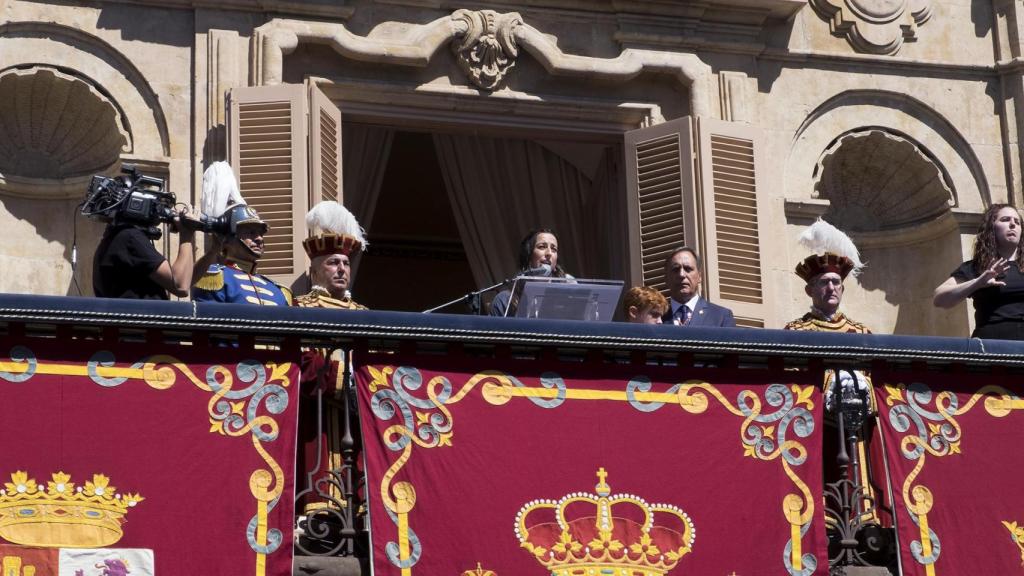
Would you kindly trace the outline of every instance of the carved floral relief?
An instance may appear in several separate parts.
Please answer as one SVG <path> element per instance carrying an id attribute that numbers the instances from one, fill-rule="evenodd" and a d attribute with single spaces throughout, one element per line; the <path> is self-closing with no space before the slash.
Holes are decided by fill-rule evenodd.
<path id="1" fill-rule="evenodd" d="M 452 40 L 451 46 L 461 68 L 475 85 L 485 90 L 494 90 L 514 65 L 519 51 L 514 36 L 514 30 L 524 22 L 518 13 L 501 14 L 490 10 L 473 11 L 459 10 L 452 14 L 452 19 L 466 26 L 466 31 Z"/>

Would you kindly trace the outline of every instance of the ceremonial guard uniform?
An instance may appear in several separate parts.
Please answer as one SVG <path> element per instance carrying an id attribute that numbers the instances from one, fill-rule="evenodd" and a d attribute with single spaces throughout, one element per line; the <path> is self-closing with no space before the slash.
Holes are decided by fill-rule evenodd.
<path id="1" fill-rule="evenodd" d="M 202 212 L 214 225 L 214 242 L 197 265 L 197 271 L 203 271 L 192 286 L 192 297 L 195 301 L 251 304 L 267 306 L 289 306 L 292 302 L 291 291 L 256 272 L 257 262 L 262 257 L 264 248 L 263 237 L 269 230 L 269 225 L 261 219 L 255 209 L 247 205 L 241 195 L 232 168 L 225 162 L 215 162 L 205 171 L 203 181 Z"/>
<path id="2" fill-rule="evenodd" d="M 823 383 L 826 417 L 834 438 L 837 433 L 834 427 L 838 411 L 853 405 L 861 407 L 862 426 L 855 445 L 849 447 L 857 453 L 849 455 L 853 464 L 844 477 L 837 459 L 838 451 L 830 449 L 837 444 L 825 440 L 825 483 L 851 480 L 862 486 L 864 497 L 860 503 L 863 521 L 877 526 L 891 526 L 891 495 L 884 466 L 884 452 L 880 433 L 876 425 L 877 411 L 870 375 L 863 371 L 839 371 L 838 386 L 835 370 L 826 370 Z M 860 334 L 870 334 L 871 330 L 838 310 L 843 294 L 843 283 L 848 275 L 856 276 L 863 267 L 856 246 L 844 233 L 819 219 L 800 237 L 800 243 L 814 252 L 798 264 L 795 271 L 806 283 L 806 292 L 813 302 L 809 312 L 785 325 L 785 329 L 790 330 Z M 830 527 L 841 520 L 832 516 L 826 501 L 826 522 Z M 851 431 L 851 422 L 846 422 L 846 433 Z"/>
<path id="3" fill-rule="evenodd" d="M 366 310 L 366 307 L 353 301 L 350 295 L 346 295 L 339 299 L 331 297 L 329 292 L 325 288 L 318 286 L 313 286 L 310 292 L 294 299 L 294 304 L 300 307 L 321 308 L 351 310 Z"/>
<path id="4" fill-rule="evenodd" d="M 790 330 L 869 334 L 873 333 L 865 325 L 851 319 L 841 312 L 836 312 L 831 319 L 825 317 L 820 311 L 812 310 L 801 317 L 786 324 L 784 329 Z"/>
<path id="5" fill-rule="evenodd" d="M 193 287 L 192 296 L 195 301 L 254 304 L 268 306 L 287 306 L 292 304 L 292 297 L 289 290 L 264 276 L 244 269 L 244 263 L 236 263 L 230 260 L 222 264 L 212 264 Z"/>
<path id="6" fill-rule="evenodd" d="M 311 349 L 303 352 L 302 367 L 299 435 L 302 446 L 298 468 L 303 475 L 297 482 L 300 498 L 300 510 L 307 515 L 334 514 L 344 500 L 337 473 L 345 465 L 342 440 L 347 434 L 358 442 L 358 422 L 349 422 L 349 430 L 345 430 L 338 398 L 345 402 L 343 394 L 345 390 L 344 365 L 350 359 L 343 350 Z M 312 287 L 310 292 L 295 299 L 295 304 L 301 307 L 340 310 L 367 310 L 352 299 L 350 289 L 351 271 L 350 258 L 358 254 L 366 244 L 361 228 L 350 212 L 337 202 L 327 201 L 317 205 L 307 214 L 306 221 L 311 236 L 302 243 L 311 261 L 310 276 Z M 324 429 L 317 431 L 318 409 Z"/>

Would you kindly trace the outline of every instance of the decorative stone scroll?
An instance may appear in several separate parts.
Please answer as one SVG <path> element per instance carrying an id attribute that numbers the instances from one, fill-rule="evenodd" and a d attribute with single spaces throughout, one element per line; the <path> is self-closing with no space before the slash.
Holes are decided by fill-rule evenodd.
<path id="1" fill-rule="evenodd" d="M 451 19 L 464 23 L 467 29 L 464 33 L 452 39 L 451 46 L 459 65 L 473 83 L 482 89 L 490 91 L 495 89 L 515 63 L 519 52 L 514 35 L 515 29 L 523 24 L 522 16 L 515 12 L 503 14 L 490 10 L 473 11 L 462 9 L 454 12 Z"/>
<path id="2" fill-rule="evenodd" d="M 927 21 L 931 17 L 932 0 L 810 0 L 810 4 L 829 22 L 832 33 L 838 36 L 844 36 L 857 52 L 891 55 L 897 53 L 905 41 L 916 41 L 917 27 Z"/>

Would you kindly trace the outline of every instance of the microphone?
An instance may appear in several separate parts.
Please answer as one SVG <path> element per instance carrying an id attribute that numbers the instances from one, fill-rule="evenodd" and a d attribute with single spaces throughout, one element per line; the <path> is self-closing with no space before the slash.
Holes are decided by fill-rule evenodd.
<path id="1" fill-rule="evenodd" d="M 522 273 L 523 276 L 551 277 L 552 273 L 552 268 L 550 264 L 545 263 L 541 263 L 538 267 L 534 268 L 530 268 Z"/>

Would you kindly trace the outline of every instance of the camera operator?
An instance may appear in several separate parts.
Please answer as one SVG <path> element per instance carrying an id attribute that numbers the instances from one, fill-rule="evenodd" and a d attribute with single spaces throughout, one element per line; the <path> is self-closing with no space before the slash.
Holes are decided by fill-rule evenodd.
<path id="1" fill-rule="evenodd" d="M 154 248 L 153 241 L 159 237 L 159 230 L 144 224 L 116 219 L 108 224 L 94 258 L 93 285 L 95 295 L 101 297 L 169 300 L 169 292 L 180 297 L 188 296 L 194 260 L 194 236 L 200 222 L 186 209 L 182 209 L 170 224 L 171 232 L 179 232 L 179 246 L 177 256 L 172 264 Z"/>

